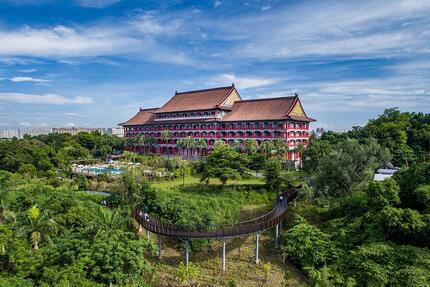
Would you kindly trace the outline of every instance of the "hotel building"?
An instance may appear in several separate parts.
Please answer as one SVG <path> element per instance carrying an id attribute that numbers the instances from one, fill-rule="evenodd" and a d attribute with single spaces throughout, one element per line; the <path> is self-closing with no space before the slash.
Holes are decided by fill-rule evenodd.
<path id="1" fill-rule="evenodd" d="M 300 144 L 307 145 L 309 141 L 309 124 L 315 120 L 307 116 L 298 96 L 243 100 L 233 84 L 231 86 L 185 92 L 175 92 L 174 96 L 160 108 L 140 109 L 137 114 L 127 121 L 120 124 L 124 127 L 124 138 L 134 143 L 125 148 L 129 151 L 165 155 L 195 156 L 207 154 L 213 147 L 216 140 L 221 140 L 228 144 L 244 144 L 247 139 L 254 139 L 259 146 L 266 141 L 281 139 L 287 147 L 287 160 L 297 160 L 299 155 L 294 149 Z M 205 143 L 198 148 L 194 147 L 186 147 L 179 145 L 181 139 L 196 139 Z M 152 139 L 140 141 L 141 138 Z"/>

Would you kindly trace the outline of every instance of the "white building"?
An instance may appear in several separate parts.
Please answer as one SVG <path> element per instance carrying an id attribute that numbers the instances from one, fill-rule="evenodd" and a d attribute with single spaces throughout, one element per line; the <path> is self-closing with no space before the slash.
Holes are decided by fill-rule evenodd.
<path id="1" fill-rule="evenodd" d="M 121 138 L 125 137 L 124 136 L 124 128 L 122 127 L 115 127 L 113 128 L 109 128 L 107 129 L 107 133 L 110 135 L 117 136 Z"/>
<path id="2" fill-rule="evenodd" d="M 42 135 L 46 135 L 52 132 L 52 129 L 50 128 L 29 128 L 25 129 L 20 129 L 19 132 L 19 137 L 21 138 L 25 136 L 26 135 L 33 137 L 34 136 Z"/>
<path id="3" fill-rule="evenodd" d="M 19 138 L 19 130 L 7 129 L 1 129 L 0 132 L 0 138 L 10 139 L 15 137 L 18 138 Z"/>

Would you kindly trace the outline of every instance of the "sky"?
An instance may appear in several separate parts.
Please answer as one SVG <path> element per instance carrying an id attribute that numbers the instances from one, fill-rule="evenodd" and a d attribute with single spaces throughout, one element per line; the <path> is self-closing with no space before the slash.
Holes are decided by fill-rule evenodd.
<path id="1" fill-rule="evenodd" d="M 340 131 L 363 124 L 389 108 L 398 107 L 403 111 L 430 112 L 430 0 L 325 1 L 235 0 L 196 1 L 114 0 L 0 0 L 0 129 L 36 127 L 113 127 L 134 115 L 140 108 L 160 107 L 177 91 L 193 90 L 235 84 L 243 99 L 291 96 L 298 93 L 307 114 L 318 121 L 311 126 Z"/>

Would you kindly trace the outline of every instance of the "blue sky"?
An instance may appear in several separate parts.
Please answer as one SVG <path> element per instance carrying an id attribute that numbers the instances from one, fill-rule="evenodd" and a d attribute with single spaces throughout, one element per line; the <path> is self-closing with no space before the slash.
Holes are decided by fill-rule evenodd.
<path id="1" fill-rule="evenodd" d="M 160 106 L 172 96 L 173 92 L 235 84 L 243 99 L 288 96 L 298 92 L 307 113 L 318 120 L 312 127 L 321 126 L 327 129 L 344 130 L 356 125 L 361 125 L 382 112 L 385 108 L 398 107 L 405 111 L 430 112 L 430 1 L 423 0 L 373 1 L 271 1 L 258 0 L 238 1 L 179 1 L 71 0 L 67 1 L 33 0 L 0 0 L 0 128 L 51 127 L 77 126 L 110 127 L 129 118 L 141 107 L 146 108 Z"/>

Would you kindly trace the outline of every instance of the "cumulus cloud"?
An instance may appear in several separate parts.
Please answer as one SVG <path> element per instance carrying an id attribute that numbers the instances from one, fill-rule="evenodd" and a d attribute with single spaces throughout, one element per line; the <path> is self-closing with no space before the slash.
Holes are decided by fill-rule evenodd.
<path id="1" fill-rule="evenodd" d="M 48 94 L 40 95 L 20 93 L 0 93 L 0 102 L 8 102 L 26 104 L 50 104 L 55 105 L 78 104 L 89 104 L 93 102 L 92 98 L 84 97 L 80 96 L 71 98 L 55 94 Z"/>

